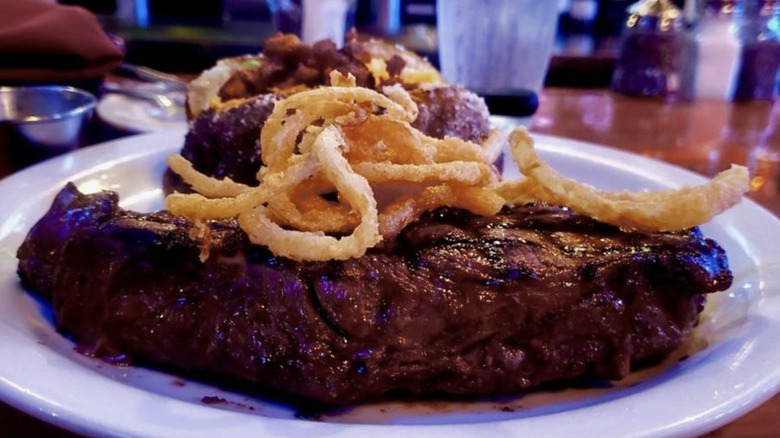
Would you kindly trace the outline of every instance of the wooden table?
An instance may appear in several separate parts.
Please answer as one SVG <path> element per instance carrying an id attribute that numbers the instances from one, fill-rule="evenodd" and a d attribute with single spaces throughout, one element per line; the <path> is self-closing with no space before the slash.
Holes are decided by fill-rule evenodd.
<path id="1" fill-rule="evenodd" d="M 669 103 L 653 99 L 642 99 L 620 96 L 604 90 L 546 89 L 541 96 L 539 110 L 532 120 L 532 131 L 612 146 L 680 165 L 705 175 L 711 176 L 733 163 L 747 164 L 752 172 L 752 190 L 749 196 L 775 214 L 780 216 L 780 103 L 758 102 L 735 104 L 719 101 L 681 102 Z M 780 396 L 776 396 L 752 412 L 705 436 L 719 438 L 780 437 Z M 55 428 L 0 403 L 0 437 L 44 436 L 59 437 L 74 437 L 75 435 Z M 0 176 L 9 173 L 7 167 L 0 162 Z"/>
<path id="2" fill-rule="evenodd" d="M 606 145 L 676 164 L 710 177 L 734 163 L 748 165 L 752 176 L 750 197 L 780 217 L 780 102 L 763 102 L 729 103 L 715 100 L 707 101 L 667 103 L 656 99 L 644 99 L 622 96 L 604 90 L 547 89 L 541 97 L 539 110 L 532 119 L 532 131 Z M 714 438 L 760 438 L 780 437 L 780 394 L 748 414 L 705 436 Z"/>

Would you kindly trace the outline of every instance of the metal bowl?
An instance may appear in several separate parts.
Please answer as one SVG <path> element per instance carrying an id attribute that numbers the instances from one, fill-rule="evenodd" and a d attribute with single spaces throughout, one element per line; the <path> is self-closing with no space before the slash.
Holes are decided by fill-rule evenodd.
<path id="1" fill-rule="evenodd" d="M 0 146 L 5 146 L 9 152 L 18 151 L 23 148 L 48 151 L 53 154 L 74 149 L 82 145 L 84 138 L 84 134 L 97 103 L 95 96 L 83 90 L 66 86 L 26 86 L 24 87 L 0 87 Z"/>

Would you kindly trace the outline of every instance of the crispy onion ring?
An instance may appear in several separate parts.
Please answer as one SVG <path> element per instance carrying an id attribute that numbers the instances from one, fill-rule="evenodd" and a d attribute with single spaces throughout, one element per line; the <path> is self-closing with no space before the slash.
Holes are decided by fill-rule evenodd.
<path id="1" fill-rule="evenodd" d="M 462 208 L 481 215 L 494 215 L 507 203 L 543 202 L 560 205 L 601 221 L 623 227 L 646 230 L 672 230 L 688 228 L 704 222 L 738 202 L 748 187 L 747 169 L 736 165 L 702 186 L 666 191 L 634 193 L 601 191 L 562 176 L 539 157 L 525 128 L 519 127 L 511 133 L 495 131 L 480 145 L 454 138 L 434 139 L 410 126 L 418 111 L 405 89 L 385 86 L 385 94 L 352 86 L 354 81 L 343 80 L 334 72 L 331 82 L 343 85 L 304 91 L 277 102 L 260 135 L 264 165 L 258 173 L 258 188 L 205 176 L 179 155 L 168 158 L 169 166 L 199 193 L 169 195 L 165 204 L 170 211 L 195 221 L 195 237 L 208 246 L 209 233 L 204 220 L 235 217 L 253 243 L 268 246 L 275 254 L 297 260 L 338 260 L 360 256 L 384 239 L 392 239 L 422 214 L 439 207 Z M 519 181 L 500 181 L 492 164 L 507 144 L 523 176 Z"/>
<path id="2" fill-rule="evenodd" d="M 417 196 L 403 199 L 389 205 L 380 216 L 379 228 L 382 235 L 386 238 L 394 238 L 408 225 L 419 218 L 425 212 L 441 207 L 455 207 L 469 210 L 477 214 L 488 216 L 496 214 L 504 204 L 504 199 L 495 192 L 486 187 L 462 187 L 444 184 L 425 188 Z"/>
<path id="3" fill-rule="evenodd" d="M 382 110 L 391 117 L 411 123 L 416 117 L 416 111 L 412 113 L 407 108 L 386 96 L 369 89 L 357 87 L 324 87 L 295 94 L 277 103 L 272 113 L 266 121 L 261 132 L 262 159 L 266 166 L 273 171 L 283 167 L 286 160 L 294 154 L 298 135 L 304 128 L 317 122 L 328 123 L 333 122 L 336 118 L 343 117 L 360 110 L 367 114 Z"/>
<path id="4" fill-rule="evenodd" d="M 195 170 L 192 164 L 182 156 L 178 154 L 168 156 L 166 161 L 171 170 L 180 176 L 184 182 L 190 186 L 195 191 L 207 197 L 237 196 L 251 189 L 251 187 L 243 184 L 234 182 L 229 177 L 221 180 L 209 177 Z"/>
<path id="5" fill-rule="evenodd" d="M 312 151 L 320 163 L 321 170 L 347 200 L 361 215 L 361 222 L 350 235 L 338 239 L 320 232 L 316 233 L 284 229 L 269 219 L 266 208 L 260 204 L 250 211 L 242 214 L 238 218 L 239 223 L 246 232 L 252 242 L 267 246 L 275 254 L 297 260 L 342 260 L 363 255 L 367 249 L 377 244 L 381 239 L 378 229 L 378 216 L 375 199 L 368 181 L 353 171 L 339 149 L 345 140 L 336 126 L 328 126 L 318 135 L 312 146 Z"/>
<path id="6" fill-rule="evenodd" d="M 515 190 L 520 190 L 516 197 L 522 199 L 533 198 L 552 204 L 563 205 L 578 213 L 589 216 L 600 221 L 626 228 L 657 231 L 686 229 L 703 223 L 739 202 L 742 196 L 749 188 L 749 173 L 745 167 L 733 165 L 705 184 L 694 187 L 648 192 L 616 192 L 602 191 L 567 178 L 542 161 L 533 147 L 533 141 L 524 128 L 516 128 L 509 137 L 510 152 L 527 180 L 515 185 Z M 503 192 L 507 199 L 515 198 L 505 188 Z"/>
<path id="7" fill-rule="evenodd" d="M 420 183 L 443 181 L 465 185 L 480 185 L 497 181 L 497 176 L 487 164 L 478 162 L 458 161 L 459 162 L 438 163 L 426 165 L 403 164 L 385 163 L 357 163 L 353 165 L 357 172 L 372 181 L 377 182 L 406 181 Z"/>

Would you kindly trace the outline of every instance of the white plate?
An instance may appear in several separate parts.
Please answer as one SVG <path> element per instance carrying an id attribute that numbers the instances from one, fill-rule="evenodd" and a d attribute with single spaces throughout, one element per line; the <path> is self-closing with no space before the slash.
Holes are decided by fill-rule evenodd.
<path id="1" fill-rule="evenodd" d="M 187 124 L 185 110 L 181 108 L 173 114 L 166 116 L 162 115 L 163 111 L 155 106 L 152 102 L 119 94 L 106 94 L 100 99 L 96 111 L 99 117 L 105 122 L 115 127 L 129 132 L 138 133 L 161 132 L 185 128 Z"/>
<path id="2" fill-rule="evenodd" d="M 0 241 L 0 397 L 8 403 L 56 425 L 87 435 L 168 437 L 179 436 L 208 437 L 420 437 L 431 438 L 456 436 L 493 437 L 564 436 L 595 437 L 645 437 L 698 435 L 726 423 L 774 395 L 780 381 L 780 350 L 776 338 L 780 330 L 780 255 L 775 248 L 780 240 L 780 221 L 748 199 L 703 227 L 705 234 L 718 240 L 728 250 L 735 279 L 732 289 L 711 298 L 686 360 L 673 360 L 613 388 L 542 393 L 494 403 L 401 404 L 373 406 L 316 421 L 297 419 L 291 409 L 167 374 L 133 367 L 115 367 L 84 357 L 73 351 L 73 344 L 54 331 L 46 307 L 21 290 L 17 277 L 15 252 L 30 227 L 44 213 L 56 192 L 70 179 L 85 191 L 108 189 L 119 191 L 124 207 L 147 211 L 162 206 L 160 179 L 164 169 L 163 156 L 180 148 L 183 131 L 133 137 L 86 149 L 41 164 L 11 176 L 0 183 Z M 540 136 L 536 138 L 543 155 L 563 173 L 605 188 L 656 189 L 703 182 L 696 174 L 642 157 L 579 142 Z M 201 399 L 207 396 L 224 398 L 223 404 L 209 405 Z"/>

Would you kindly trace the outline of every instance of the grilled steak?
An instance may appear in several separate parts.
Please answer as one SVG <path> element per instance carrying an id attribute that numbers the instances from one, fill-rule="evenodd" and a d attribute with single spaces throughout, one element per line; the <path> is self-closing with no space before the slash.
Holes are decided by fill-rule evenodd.
<path id="1" fill-rule="evenodd" d="M 241 379 L 257 390 L 271 390 L 331 405 L 351 404 L 383 398 L 389 393 L 416 396 L 436 394 L 470 395 L 514 393 L 545 382 L 582 377 L 617 379 L 626 375 L 634 362 L 663 357 L 679 346 L 690 333 L 704 304 L 703 294 L 726 289 L 732 280 L 723 249 L 694 230 L 676 233 L 628 233 L 557 207 L 530 205 L 507 208 L 494 217 L 482 217 L 457 209 L 437 209 L 405 229 L 397 240 L 354 260 L 322 262 L 297 262 L 273 256 L 266 248 L 250 244 L 233 222 L 213 223 L 209 258 L 201 263 L 198 245 L 188 238 L 190 223 L 167 213 L 137 214 L 118 207 L 115 193 L 82 195 L 71 184 L 59 194 L 49 212 L 36 224 L 19 250 L 19 274 L 26 288 L 52 301 L 57 326 L 77 339 L 83 350 L 103 358 L 124 355 L 135 360 L 186 370 L 201 370 Z"/>

